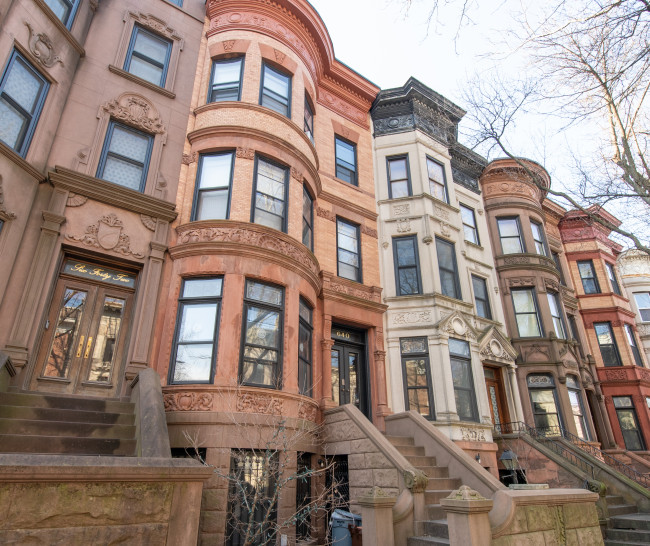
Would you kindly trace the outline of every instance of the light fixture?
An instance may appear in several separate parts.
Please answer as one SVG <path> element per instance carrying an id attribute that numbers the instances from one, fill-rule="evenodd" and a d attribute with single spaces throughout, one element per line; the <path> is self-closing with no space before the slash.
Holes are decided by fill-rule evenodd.
<path id="1" fill-rule="evenodd" d="M 481 457 L 480 453 L 476 453 L 475 458 L 476 462 L 479 464 L 481 464 Z"/>
<path id="2" fill-rule="evenodd" d="M 323 459 L 319 458 L 318 461 L 317 461 L 320 468 L 324 468 L 325 466 L 325 461 Z"/>
<path id="3" fill-rule="evenodd" d="M 517 456 L 511 449 L 505 449 L 499 459 L 503 464 L 505 468 L 511 472 L 510 476 L 511 475 L 515 484 L 518 484 L 517 474 L 518 462 Z"/>

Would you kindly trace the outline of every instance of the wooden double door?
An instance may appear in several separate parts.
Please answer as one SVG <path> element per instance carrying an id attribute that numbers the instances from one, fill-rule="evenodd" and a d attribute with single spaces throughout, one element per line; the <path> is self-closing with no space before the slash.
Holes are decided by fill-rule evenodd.
<path id="1" fill-rule="evenodd" d="M 484 373 L 490 409 L 493 425 L 497 428 L 510 421 L 506 400 L 501 368 L 484 366 Z"/>

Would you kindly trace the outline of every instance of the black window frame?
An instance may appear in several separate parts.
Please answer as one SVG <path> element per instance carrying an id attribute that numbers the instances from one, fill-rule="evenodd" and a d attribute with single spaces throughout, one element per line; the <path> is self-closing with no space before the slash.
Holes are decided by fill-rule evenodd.
<path id="1" fill-rule="evenodd" d="M 302 221 L 302 242 L 310 251 L 314 252 L 314 200 L 306 186 L 303 182 Z M 307 199 L 309 203 L 310 218 L 305 218 L 305 205 Z M 309 233 L 309 241 L 305 243 L 305 237 L 306 229 Z"/>
<path id="2" fill-rule="evenodd" d="M 336 228 L 337 260 L 337 276 L 356 282 L 361 283 L 363 278 L 362 255 L 361 251 L 362 247 L 361 240 L 361 234 L 360 225 L 343 218 L 337 216 L 336 221 Z M 341 275 L 339 266 L 341 262 L 339 256 L 340 249 L 350 253 L 350 251 L 346 249 L 342 249 L 339 245 L 339 222 L 355 228 L 357 237 L 357 253 L 359 265 L 358 268 L 358 278 L 352 279 Z"/>
<path id="3" fill-rule="evenodd" d="M 45 3 L 55 16 L 62 22 L 66 29 L 70 30 L 73 24 L 78 8 L 80 4 L 80 0 L 61 0 L 69 9 L 65 20 L 64 20 L 57 16 L 53 8 L 49 4 L 48 0 L 45 0 Z"/>
<path id="4" fill-rule="evenodd" d="M 521 222 L 519 216 L 505 216 L 496 218 L 497 226 L 497 234 L 498 234 L 501 247 L 502 255 L 515 254 L 526 253 L 526 246 L 524 237 L 522 235 Z M 503 236 L 501 233 L 500 223 L 507 220 L 515 220 L 517 227 L 518 232 L 517 237 L 519 244 L 520 248 L 520 252 L 505 252 L 503 242 L 504 239 L 514 239 L 514 236 Z"/>
<path id="5" fill-rule="evenodd" d="M 608 263 L 610 262 L 604 261 L 605 269 L 612 288 L 613 293 L 622 297 L 622 293 L 618 281 L 616 274 L 616 270 L 614 264 Z"/>
<path id="6" fill-rule="evenodd" d="M 527 375 L 526 379 L 533 418 L 536 430 L 537 429 L 546 435 L 553 436 L 561 435 L 564 428 L 564 421 L 561 409 L 558 402 L 558 395 L 553 375 L 549 373 L 532 373 Z M 553 398 L 557 420 L 558 424 L 545 427 L 539 426 L 538 416 L 552 415 L 547 412 L 535 412 L 535 404 L 533 400 L 533 391 L 551 391 Z M 536 377 L 544 377 L 549 379 L 544 385 L 534 383 L 533 379 L 530 379 Z M 552 430 L 557 425 L 558 430 Z"/>
<path id="7" fill-rule="evenodd" d="M 466 344 L 470 356 L 459 353 L 452 352 L 451 343 L 449 346 L 450 364 L 453 388 L 456 400 L 456 391 L 464 391 L 470 393 L 472 415 L 468 418 L 459 414 L 457 401 L 456 406 L 457 415 L 461 421 L 480 422 L 479 415 L 473 369 L 471 355 L 471 347 L 467 341 L 450 337 L 449 341 L 455 341 Z M 470 383 L 470 387 L 466 387 L 457 386 L 456 381 L 454 381 L 454 368 L 452 364 L 454 361 L 467 367 Z"/>
<path id="8" fill-rule="evenodd" d="M 531 219 L 530 222 L 531 228 L 531 232 L 535 247 L 535 252 L 539 255 L 549 257 L 549 251 L 545 234 L 544 228 L 542 223 Z M 537 235 L 541 236 L 541 239 L 536 238 L 535 227 L 538 231 Z M 542 252 L 539 252 L 541 248 Z"/>
<path id="9" fill-rule="evenodd" d="M 46 77 L 23 55 L 15 48 L 11 54 L 0 79 L 0 97 L 13 108 L 23 117 L 25 121 L 17 140 L 16 147 L 2 141 L 6 146 L 13 150 L 21 157 L 25 157 L 29 148 L 45 102 L 50 88 L 50 83 Z M 4 90 L 11 71 L 13 67 L 17 63 L 22 63 L 25 69 L 33 75 L 40 85 L 37 97 L 35 101 L 31 112 L 26 111 L 15 99 Z"/>
<path id="10" fill-rule="evenodd" d="M 195 187 L 192 208 L 191 221 L 195 221 L 213 219 L 222 219 L 220 218 L 198 218 L 199 208 L 199 201 L 201 200 L 202 194 L 222 190 L 225 188 L 221 186 L 215 186 L 207 188 L 200 188 L 203 168 L 203 162 L 206 157 L 220 156 L 225 155 L 231 155 L 231 169 L 227 188 L 228 192 L 226 211 L 225 219 L 229 219 L 232 194 L 232 186 L 234 174 L 235 156 L 235 151 L 220 152 L 201 154 L 199 156 L 197 172 L 195 182 Z"/>
<path id="11" fill-rule="evenodd" d="M 639 315 L 641 319 L 641 322 L 650 322 L 650 307 L 641 307 L 639 304 L 639 296 L 646 295 L 650 303 L 650 292 L 644 291 L 646 292 L 637 292 L 633 293 L 636 305 L 639 312 Z"/>
<path id="12" fill-rule="evenodd" d="M 619 423 L 619 427 L 624 440 L 625 449 L 629 451 L 645 451 L 645 440 L 639 424 L 638 415 L 631 395 L 621 395 L 619 396 L 612 396 L 612 401 Z M 635 422 L 635 431 L 637 434 L 637 438 L 639 442 L 639 449 L 634 449 L 628 445 L 624 431 L 629 429 L 623 429 L 621 421 L 621 414 L 626 411 L 630 411 Z M 621 401 L 624 399 L 628 399 L 629 403 L 624 405 Z"/>
<path id="13" fill-rule="evenodd" d="M 493 317 L 490 304 L 488 288 L 487 283 L 487 279 L 473 274 L 471 274 L 472 286 L 475 304 L 476 312 L 478 316 L 485 319 L 492 320 Z M 479 297 L 476 288 L 478 283 L 484 289 L 485 293 L 485 297 Z M 486 315 L 479 313 L 479 307 L 477 303 L 479 301 L 483 303 L 484 307 L 487 311 Z"/>
<path id="14" fill-rule="evenodd" d="M 435 237 L 436 247 L 436 255 L 438 263 L 439 275 L 442 294 L 448 297 L 462 301 L 462 292 L 460 282 L 457 260 L 455 249 L 455 243 L 439 237 Z M 452 263 L 452 267 L 443 266 L 440 257 L 440 245 L 447 245 L 451 247 Z M 445 292 L 445 283 L 443 283 L 443 273 L 446 275 L 451 275 L 454 282 L 454 294 L 450 295 Z"/>
<path id="15" fill-rule="evenodd" d="M 564 320 L 562 302 L 560 295 L 558 292 L 547 290 L 547 299 L 549 306 L 549 312 L 552 319 L 553 329 L 558 339 L 567 339 L 567 327 Z M 550 299 L 553 299 L 559 315 L 554 315 Z M 561 335 L 558 332 L 558 326 L 560 327 Z"/>
<path id="16" fill-rule="evenodd" d="M 308 350 L 309 360 L 307 360 L 301 356 L 300 346 L 298 349 L 298 388 L 299 394 L 306 396 L 313 397 L 313 308 L 307 300 L 301 296 L 299 300 L 299 346 L 300 344 L 300 329 L 303 329 L 308 335 L 308 340 L 309 346 Z M 303 314 L 303 309 L 309 312 Z"/>
<path id="17" fill-rule="evenodd" d="M 624 323 L 624 327 L 630 348 L 632 352 L 634 359 L 636 365 L 640 367 L 644 367 L 643 359 L 640 352 L 639 347 L 633 326 L 627 323 Z"/>
<path id="18" fill-rule="evenodd" d="M 559 274 L 560 285 L 566 286 L 566 283 L 563 269 L 562 268 L 559 252 L 551 250 L 551 257 L 553 260 L 556 268 Z"/>
<path id="19" fill-rule="evenodd" d="M 211 68 L 209 84 L 208 103 L 225 102 L 233 99 L 216 100 L 214 96 L 216 92 L 221 90 L 215 89 L 214 78 L 215 72 L 217 68 L 217 65 L 222 64 L 231 63 L 235 61 L 240 61 L 240 72 L 239 79 L 237 82 L 237 99 L 234 101 L 241 101 L 242 90 L 243 86 L 243 79 L 245 60 L 245 56 L 238 56 L 226 58 L 213 59 Z M 224 89 L 234 89 L 233 84 L 228 87 Z M 220 84 L 223 86 L 235 82 L 227 82 L 227 84 Z"/>
<path id="20" fill-rule="evenodd" d="M 459 203 L 459 207 L 461 211 L 461 219 L 463 227 L 463 232 L 464 240 L 473 244 L 480 246 L 480 239 L 476 219 L 475 209 L 466 205 L 462 203 Z M 463 209 L 471 213 L 471 216 L 473 221 L 473 225 L 467 224 L 464 219 L 462 213 Z M 475 241 L 467 238 L 467 228 L 474 235 Z"/>
<path id="21" fill-rule="evenodd" d="M 426 336 L 412 336 L 404 338 L 400 338 L 400 352 L 405 402 L 405 407 L 406 411 L 411 410 L 409 391 L 414 390 L 427 390 L 429 405 L 429 415 L 421 414 L 418 409 L 412 409 L 429 420 L 436 420 L 432 380 L 429 354 L 428 339 Z M 426 380 L 426 386 L 420 386 L 416 385 L 412 386 L 408 385 L 407 360 L 420 360 L 424 361 Z M 404 352 L 404 344 L 410 341 L 423 342 L 426 349 L 426 351 Z"/>
<path id="22" fill-rule="evenodd" d="M 611 322 L 607 321 L 597 322 L 593 323 L 594 330 L 601 354 L 602 361 L 605 367 L 617 367 L 623 365 L 620 353 L 614 332 Z M 599 326 L 603 326 L 603 325 L 607 326 L 612 340 L 612 344 L 605 344 L 601 343 L 597 328 Z M 605 358 L 605 354 L 603 352 L 603 348 L 611 350 L 616 362 L 612 364 L 610 360 Z"/>
<path id="23" fill-rule="evenodd" d="M 238 376 L 240 385 L 273 389 L 276 390 L 282 390 L 284 343 L 284 329 L 285 307 L 286 295 L 284 286 L 259 280 L 255 278 L 246 278 L 244 285 L 244 294 L 242 312 L 242 325 Z M 263 309 L 274 312 L 278 312 L 280 316 L 278 333 L 277 336 L 279 341 L 278 348 L 253 344 L 246 343 L 247 329 L 247 316 L 249 307 L 254 307 Z M 244 362 L 246 359 L 245 352 L 246 346 L 264 349 L 276 350 L 278 354 L 277 358 L 276 367 L 273 374 L 273 384 L 268 384 L 257 383 L 250 381 L 244 381 Z M 278 305 L 246 297 L 249 282 L 269 286 L 280 290 L 282 295 L 282 302 Z"/>
<path id="24" fill-rule="evenodd" d="M 358 168 L 357 145 L 355 143 L 335 134 L 335 140 L 334 144 L 335 150 L 335 175 L 337 179 L 355 186 L 358 186 Z M 354 155 L 354 162 L 352 170 L 345 166 L 339 163 L 345 160 L 340 159 L 337 152 L 338 148 L 337 145 L 339 141 L 343 144 L 351 147 Z M 352 173 L 352 179 L 348 181 L 347 179 L 339 175 L 339 167 Z M 344 162 L 348 165 L 350 163 Z"/>
<path id="25" fill-rule="evenodd" d="M 279 69 L 270 63 L 263 60 L 262 66 L 260 82 L 259 105 L 269 109 L 279 114 L 291 119 L 292 89 L 293 91 L 292 82 L 293 76 L 292 74 Z M 270 70 L 280 76 L 288 79 L 288 97 L 284 97 L 265 87 L 266 70 Z M 286 100 L 286 111 L 281 111 L 270 105 L 264 103 L 264 98 L 266 97 L 271 100 L 282 103 Z M 278 100 L 278 97 L 284 100 Z"/>
<path id="26" fill-rule="evenodd" d="M 567 391 L 569 395 L 569 400 L 572 411 L 572 414 L 575 425 L 579 416 L 581 423 L 581 428 L 583 429 L 585 437 L 582 437 L 576 424 L 577 436 L 587 442 L 592 440 L 592 436 L 586 416 L 585 409 L 584 399 L 582 394 L 583 390 L 580 385 L 580 382 L 578 377 L 572 374 L 567 374 L 566 381 Z M 576 414 L 571 403 L 571 393 L 576 394 L 580 415 Z"/>
<path id="27" fill-rule="evenodd" d="M 164 89 L 166 83 L 173 45 L 172 41 L 156 33 L 151 30 L 137 24 L 134 24 L 128 48 L 123 65 L 123 70 L 135 77 Z M 167 49 L 164 63 L 162 65 L 157 61 L 135 50 L 135 46 L 137 35 L 141 32 L 167 44 Z M 149 80 L 131 72 L 130 67 L 133 55 L 150 64 L 158 67 L 162 67 L 162 71 L 160 79 L 158 83 Z"/>
<path id="28" fill-rule="evenodd" d="M 206 277 L 188 277 L 182 279 L 177 306 L 176 319 L 168 376 L 168 384 L 213 384 L 215 375 L 217 362 L 221 309 L 222 311 L 224 278 L 223 275 Z M 216 304 L 217 308 L 215 320 L 215 329 L 213 337 L 213 348 L 210 375 L 208 379 L 203 381 L 177 381 L 174 379 L 176 368 L 176 363 L 179 345 L 205 344 L 206 340 L 202 340 L 193 342 L 180 342 L 179 338 L 183 315 L 183 311 L 186 307 L 194 305 L 204 305 L 206 304 Z M 220 295 L 216 296 L 201 296 L 197 297 L 183 296 L 186 283 L 189 281 L 214 280 L 221 279 Z"/>
<path id="29" fill-rule="evenodd" d="M 432 190 L 431 183 L 441 185 L 438 181 L 434 180 L 429 176 L 428 163 L 431 162 L 441 167 L 442 173 L 443 175 L 444 197 L 442 201 L 448 204 L 450 203 L 448 184 L 446 173 L 445 165 L 441 162 L 434 159 L 428 155 L 426 155 L 427 173 L 427 178 L 429 182 L 429 194 L 434 198 L 440 200 Z"/>
<path id="30" fill-rule="evenodd" d="M 386 165 L 388 185 L 389 197 L 391 200 L 399 197 L 408 197 L 412 196 L 412 189 L 409 159 L 409 153 L 405 154 L 395 155 L 386 157 Z M 391 179 L 391 170 L 390 165 L 392 161 L 399 161 L 401 160 L 405 160 L 406 179 L 399 179 L 395 181 Z M 393 194 L 393 182 L 404 182 L 405 180 L 407 187 L 407 195 L 395 197 Z"/>
<path id="31" fill-rule="evenodd" d="M 179 7 L 182 7 L 183 5 L 183 0 L 167 0 L 171 3 Z"/>
<path id="32" fill-rule="evenodd" d="M 579 275 L 581 279 L 583 290 L 585 295 L 598 294 L 602 293 L 594 265 L 593 260 L 589 259 L 590 260 L 581 260 L 576 262 L 576 267 L 577 265 Z M 592 276 L 586 277 L 583 276 L 582 271 L 580 267 L 581 264 L 585 264 L 589 265 L 591 272 Z M 592 280 L 594 284 L 593 292 L 591 288 L 588 291 L 586 281 L 587 283 Z"/>
<path id="33" fill-rule="evenodd" d="M 140 165 L 140 163 L 132 159 L 110 151 L 110 147 L 113 137 L 115 127 L 119 127 L 124 130 L 143 136 L 147 137 L 148 141 L 148 148 L 142 167 L 143 166 L 139 189 L 135 190 L 143 193 L 145 189 L 151 159 L 154 140 L 154 136 L 112 119 L 107 128 L 106 135 L 104 141 L 96 174 L 96 178 L 104 180 L 103 176 L 109 154 L 132 165 Z M 115 182 L 109 181 L 110 182 L 124 188 L 133 189 Z"/>
<path id="34" fill-rule="evenodd" d="M 255 221 L 257 208 L 256 203 L 257 202 L 258 172 L 259 162 L 263 161 L 271 165 L 284 170 L 284 214 L 282 218 L 282 227 L 280 231 L 286 233 L 288 228 L 288 217 L 290 173 L 289 167 L 273 160 L 265 156 L 256 155 L 255 159 L 251 208 L 250 222 L 265 226 L 271 229 L 277 229 Z M 275 214 L 264 211 L 275 216 Z M 268 195 L 272 199 L 276 198 Z"/>
<path id="35" fill-rule="evenodd" d="M 304 107 L 304 113 L 303 117 L 304 125 L 303 129 L 304 133 L 308 136 L 309 140 L 314 144 L 315 143 L 314 128 L 314 119 L 315 117 L 314 108 L 312 108 L 310 100 L 306 92 L 305 94 Z M 306 116 L 309 112 L 310 117 Z"/>
<path id="36" fill-rule="evenodd" d="M 513 308 L 513 314 L 517 328 L 517 334 L 520 339 L 532 339 L 544 337 L 544 327 L 541 315 L 540 314 L 539 305 L 536 291 L 534 287 L 522 287 L 520 288 L 515 288 L 511 289 L 511 300 Z M 522 336 L 520 331 L 519 324 L 517 319 L 518 315 L 529 315 L 534 313 L 528 312 L 517 312 L 515 303 L 514 294 L 520 292 L 524 292 L 524 291 L 532 293 L 532 299 L 535 309 L 534 314 L 536 318 L 539 331 L 539 336 Z"/>
<path id="37" fill-rule="evenodd" d="M 393 237 L 393 247 L 394 269 L 396 285 L 396 296 L 403 296 L 422 294 L 422 288 L 421 271 L 419 257 L 419 249 L 416 235 L 406 235 L 408 236 Z M 415 263 L 402 266 L 399 265 L 399 242 L 404 241 L 412 241 Z M 400 272 L 405 269 L 415 270 L 415 274 L 417 283 L 417 290 L 414 292 L 403 293 Z"/>

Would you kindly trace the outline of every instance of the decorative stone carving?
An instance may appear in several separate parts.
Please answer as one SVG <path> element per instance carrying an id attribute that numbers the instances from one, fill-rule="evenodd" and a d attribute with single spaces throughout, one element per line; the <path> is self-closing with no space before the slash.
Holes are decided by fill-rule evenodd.
<path id="1" fill-rule="evenodd" d="M 113 100 L 102 106 L 102 109 L 108 113 L 112 118 L 121 121 L 150 133 L 159 134 L 164 134 L 166 131 L 155 107 L 149 100 L 139 95 L 129 93 L 125 93 L 117 99 Z"/>
<path id="2" fill-rule="evenodd" d="M 628 379 L 628 375 L 626 369 L 612 369 L 610 370 L 606 370 L 605 373 L 606 379 L 609 381 L 624 381 Z"/>
<path id="3" fill-rule="evenodd" d="M 560 291 L 560 285 L 558 281 L 552 279 L 544 278 L 544 283 L 546 290 L 550 289 L 551 291 L 558 292 Z"/>
<path id="4" fill-rule="evenodd" d="M 444 236 L 449 237 L 451 234 L 450 225 L 445 222 L 441 222 L 441 231 Z"/>
<path id="5" fill-rule="evenodd" d="M 151 231 L 155 231 L 157 226 L 157 219 L 147 215 L 141 214 L 140 217 L 142 222 L 145 227 Z"/>
<path id="6" fill-rule="evenodd" d="M 183 392 L 165 393 L 163 398 L 164 402 L 165 411 L 211 411 L 213 406 L 213 394 L 209 393 Z"/>
<path id="7" fill-rule="evenodd" d="M 449 220 L 449 211 L 438 205 L 434 205 L 434 215 L 438 218 L 439 218 L 443 220 Z"/>
<path id="8" fill-rule="evenodd" d="M 650 335 L 650 324 L 637 324 L 637 329 L 640 335 Z"/>
<path id="9" fill-rule="evenodd" d="M 89 2 L 89 6 L 94 13 L 97 9 L 99 4 L 99 0 L 90 0 Z"/>
<path id="10" fill-rule="evenodd" d="M 2 175 L 0 175 L 0 212 L 8 218 L 11 219 L 17 218 L 15 214 L 7 210 L 6 206 L 4 202 L 4 197 L 3 182 Z"/>
<path id="11" fill-rule="evenodd" d="M 650 370 L 644 368 L 636 367 L 636 370 L 642 380 L 650 382 Z"/>
<path id="12" fill-rule="evenodd" d="M 441 319 L 437 324 L 439 331 L 452 336 L 461 336 L 473 339 L 477 339 L 476 331 L 470 325 L 460 311 L 454 311 Z"/>
<path id="13" fill-rule="evenodd" d="M 320 88 L 319 99 L 319 103 L 323 104 L 329 108 L 340 113 L 345 117 L 365 127 L 367 124 L 367 118 L 365 113 L 358 109 L 352 106 L 344 100 L 340 99 L 332 93 L 326 91 L 322 88 Z"/>
<path id="14" fill-rule="evenodd" d="M 410 220 L 407 218 L 403 219 L 398 220 L 397 225 L 397 232 L 400 233 L 407 233 L 411 231 L 411 227 Z"/>
<path id="15" fill-rule="evenodd" d="M 425 491 L 428 485 L 429 479 L 427 475 L 419 469 L 414 472 L 409 470 L 404 471 L 404 478 L 405 486 L 413 492 L 411 493 L 421 493 Z"/>
<path id="16" fill-rule="evenodd" d="M 336 216 L 332 211 L 319 207 L 317 209 L 317 216 L 320 217 L 325 218 L 331 221 L 335 222 L 336 220 Z"/>
<path id="17" fill-rule="evenodd" d="M 509 256 L 504 259 L 505 266 L 506 265 L 511 265 L 530 264 L 530 258 L 525 256 Z"/>
<path id="18" fill-rule="evenodd" d="M 224 51 L 228 52 L 232 51 L 233 48 L 235 43 L 236 43 L 236 40 L 227 40 L 222 42 L 223 47 Z"/>
<path id="19" fill-rule="evenodd" d="M 533 344 L 526 349 L 526 359 L 528 360 L 532 354 L 539 354 L 546 357 L 546 358 L 550 359 L 550 352 L 548 347 L 544 345 L 538 344 Z"/>
<path id="20" fill-rule="evenodd" d="M 36 33 L 29 22 L 25 22 L 25 24 L 28 28 L 30 37 L 29 36 L 28 44 L 30 51 L 37 61 L 45 67 L 50 68 L 57 62 L 63 66 L 64 64 L 60 57 L 55 54 L 53 44 L 50 38 L 45 33 Z"/>
<path id="21" fill-rule="evenodd" d="M 286 54 L 285 54 L 280 51 L 276 49 L 274 49 L 274 51 L 275 59 L 277 63 L 282 64 L 284 61 L 286 57 Z"/>
<path id="22" fill-rule="evenodd" d="M 479 429 L 475 429 L 467 427 L 461 427 L 460 429 L 463 441 L 482 442 L 486 442 L 484 431 Z"/>
<path id="23" fill-rule="evenodd" d="M 251 148 L 247 148 L 239 147 L 236 150 L 236 157 L 239 158 L 243 159 L 254 160 L 255 158 L 255 150 Z"/>
<path id="24" fill-rule="evenodd" d="M 71 192 L 70 192 L 67 199 L 66 206 L 69 207 L 79 207 L 85 204 L 89 199 L 85 196 Z"/>
<path id="25" fill-rule="evenodd" d="M 352 287 L 334 280 L 330 280 L 328 284 L 328 288 L 341 294 L 352 296 L 362 299 L 376 302 L 380 302 L 380 295 L 375 293 L 370 289 L 363 289 Z"/>
<path id="26" fill-rule="evenodd" d="M 480 351 L 480 356 L 484 359 L 498 359 L 505 360 L 509 362 L 515 362 L 511 355 L 507 352 L 499 341 L 495 339 L 491 339 Z"/>
<path id="27" fill-rule="evenodd" d="M 298 411 L 298 416 L 299 418 L 313 422 L 316 422 L 318 413 L 318 407 L 310 404 L 301 404 Z"/>
<path id="28" fill-rule="evenodd" d="M 89 147 L 84 147 L 78 151 L 73 162 L 73 170 L 77 170 L 79 165 L 87 165 L 89 160 L 90 152 L 91 151 Z"/>
<path id="29" fill-rule="evenodd" d="M 127 255 L 131 255 L 140 259 L 144 258 L 144 254 L 133 251 L 130 247 L 130 240 L 129 236 L 123 233 L 123 224 L 113 212 L 100 218 L 96 224 L 92 224 L 87 227 L 84 234 L 80 236 L 66 235 L 67 239 L 85 244 L 86 245 Z"/>
<path id="30" fill-rule="evenodd" d="M 535 277 L 514 277 L 516 278 L 511 278 L 507 280 L 508 286 L 512 288 L 513 287 L 531 287 L 535 285 Z"/>
<path id="31" fill-rule="evenodd" d="M 606 395 L 608 396 L 604 396 L 606 406 L 607 405 L 613 405 L 613 400 L 612 396 Z"/>
<path id="32" fill-rule="evenodd" d="M 376 239 L 378 238 L 378 234 L 376 229 L 370 228 L 362 224 L 361 229 L 361 233 Z"/>
<path id="33" fill-rule="evenodd" d="M 397 205 L 393 206 L 393 215 L 396 216 L 402 216 L 409 215 L 410 213 L 410 204 L 400 204 L 402 205 Z"/>
<path id="34" fill-rule="evenodd" d="M 400 313 L 393 316 L 393 323 L 396 325 L 408 325 L 420 323 L 427 323 L 431 321 L 432 315 L 430 311 L 422 311 L 418 312 L 414 312 Z"/>
<path id="35" fill-rule="evenodd" d="M 182 164 L 186 165 L 190 165 L 191 163 L 195 163 L 198 159 L 198 154 L 197 152 L 193 152 L 189 154 L 183 154 L 182 159 Z"/>
<path id="36" fill-rule="evenodd" d="M 141 25 L 149 28 L 171 40 L 181 40 L 181 50 L 183 45 L 182 37 L 175 31 L 165 23 L 165 22 L 151 14 L 138 13 L 130 12 L 129 15 L 135 19 Z"/>
<path id="37" fill-rule="evenodd" d="M 237 411 L 248 413 L 256 413 L 272 415 L 282 415 L 283 411 L 283 401 L 269 395 L 260 394 L 242 393 L 237 400 Z"/>
<path id="38" fill-rule="evenodd" d="M 300 182 L 302 182 L 302 181 L 304 177 L 302 171 L 301 171 L 294 167 L 291 167 L 290 171 L 291 175 L 291 177 Z"/>

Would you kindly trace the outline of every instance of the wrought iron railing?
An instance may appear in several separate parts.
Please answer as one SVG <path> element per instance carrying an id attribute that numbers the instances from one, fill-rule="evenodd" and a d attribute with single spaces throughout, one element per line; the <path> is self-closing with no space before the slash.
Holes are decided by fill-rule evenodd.
<path id="1" fill-rule="evenodd" d="M 597 472 L 597 466 L 580 454 L 580 451 L 595 458 L 599 459 L 616 471 L 646 488 L 650 488 L 650 478 L 607 453 L 599 449 L 559 426 L 533 428 L 523 422 L 500 423 L 494 427 L 496 436 L 507 434 L 526 434 L 540 442 L 553 451 L 568 460 L 595 479 Z M 567 448 L 559 438 L 569 443 L 574 449 Z"/>

